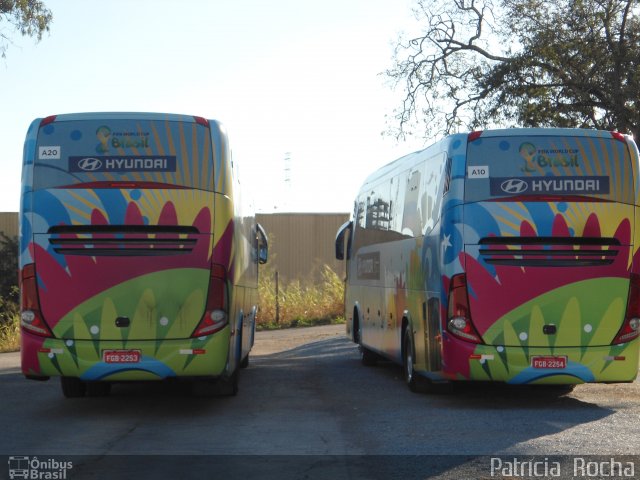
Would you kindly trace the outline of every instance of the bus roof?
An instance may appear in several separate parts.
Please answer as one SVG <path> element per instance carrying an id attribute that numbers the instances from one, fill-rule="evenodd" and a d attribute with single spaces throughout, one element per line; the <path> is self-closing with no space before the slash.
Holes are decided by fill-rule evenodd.
<path id="1" fill-rule="evenodd" d="M 506 128 L 504 129 L 497 129 L 479 130 L 481 137 L 517 136 L 562 136 L 583 137 L 606 138 L 610 139 L 613 136 L 611 131 L 591 129 L 569 128 Z"/>
<path id="2" fill-rule="evenodd" d="M 85 113 L 69 113 L 56 115 L 52 115 L 56 121 L 73 121 L 96 120 L 136 120 L 143 119 L 147 120 L 174 121 L 178 121 L 190 123 L 196 122 L 199 117 L 190 115 L 152 112 L 87 112 Z"/>
<path id="3" fill-rule="evenodd" d="M 419 159 L 445 151 L 456 141 L 467 141 L 468 136 L 473 132 L 451 134 L 423 149 L 415 151 L 390 162 L 367 176 L 362 185 L 361 190 L 369 187 L 389 175 L 393 175 L 409 168 Z M 477 138 L 483 138 L 517 136 L 564 136 L 583 137 L 602 138 L 611 139 L 614 132 L 604 130 L 567 128 L 505 128 L 501 129 L 476 130 Z M 633 138 L 627 135 L 622 135 L 627 139 Z"/>

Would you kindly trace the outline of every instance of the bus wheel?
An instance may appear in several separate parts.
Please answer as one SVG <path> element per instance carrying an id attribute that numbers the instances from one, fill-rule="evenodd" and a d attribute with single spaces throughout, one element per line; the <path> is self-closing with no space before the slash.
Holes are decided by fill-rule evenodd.
<path id="1" fill-rule="evenodd" d="M 412 392 L 423 392 L 423 383 L 421 378 L 414 372 L 414 351 L 410 327 L 405 330 L 403 352 L 403 370 L 405 382 Z"/>
<path id="2" fill-rule="evenodd" d="M 111 389 L 111 383 L 106 382 L 95 381 L 97 382 L 86 382 L 86 392 L 87 396 L 92 397 L 104 397 L 109 396 Z"/>
<path id="3" fill-rule="evenodd" d="M 86 383 L 78 378 L 74 377 L 61 377 L 61 384 L 63 395 L 67 398 L 75 398 L 84 397 L 86 393 Z"/>
<path id="4" fill-rule="evenodd" d="M 232 375 L 227 379 L 221 379 L 218 381 L 219 389 L 220 394 L 227 396 L 236 396 L 238 392 L 239 374 L 237 368 Z"/>
<path id="5" fill-rule="evenodd" d="M 363 365 L 368 366 L 375 366 L 379 358 L 377 354 L 360 344 L 359 347 L 361 357 L 361 361 Z"/>
<path id="6" fill-rule="evenodd" d="M 249 354 L 247 354 L 244 359 L 240 362 L 240 368 L 247 368 L 249 365 Z"/>

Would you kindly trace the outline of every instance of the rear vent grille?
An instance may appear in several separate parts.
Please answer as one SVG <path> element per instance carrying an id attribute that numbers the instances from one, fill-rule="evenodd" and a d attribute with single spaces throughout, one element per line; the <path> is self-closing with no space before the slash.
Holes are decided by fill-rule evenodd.
<path id="1" fill-rule="evenodd" d="M 603 266 L 612 264 L 619 252 L 620 242 L 614 238 L 580 237 L 486 237 L 480 240 L 480 256 L 486 263 L 496 265 L 521 266 L 560 267 Z"/>
<path id="2" fill-rule="evenodd" d="M 47 232 L 53 236 L 48 240 L 56 253 L 67 255 L 102 256 L 158 256 L 188 254 L 192 251 L 197 242 L 197 238 L 190 238 L 190 235 L 199 233 L 197 228 L 190 226 L 156 226 L 134 225 L 97 225 L 93 226 L 52 226 Z"/>

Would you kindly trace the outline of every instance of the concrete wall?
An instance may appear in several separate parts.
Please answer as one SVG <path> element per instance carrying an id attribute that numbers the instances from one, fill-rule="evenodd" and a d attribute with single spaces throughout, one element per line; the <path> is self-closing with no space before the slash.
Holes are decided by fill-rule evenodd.
<path id="1" fill-rule="evenodd" d="M 18 212 L 0 212 L 0 231 L 10 237 L 18 235 Z"/>
<path id="2" fill-rule="evenodd" d="M 335 236 L 338 229 L 349 217 L 349 213 L 280 213 L 276 214 L 257 214 L 257 220 L 264 228 L 270 240 L 270 269 L 278 270 L 280 282 L 286 283 L 295 280 L 299 280 L 303 283 L 315 283 L 321 280 L 322 267 L 327 264 L 343 279 L 345 274 L 344 263 L 335 259 Z"/>

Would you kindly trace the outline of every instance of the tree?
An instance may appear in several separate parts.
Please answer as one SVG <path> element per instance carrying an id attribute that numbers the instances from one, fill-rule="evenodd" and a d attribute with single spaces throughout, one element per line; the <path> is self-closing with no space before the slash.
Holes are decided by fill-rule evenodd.
<path id="1" fill-rule="evenodd" d="M 492 126 L 549 126 L 594 128 L 623 131 L 640 139 L 640 0 L 494 0 L 417 0 L 416 18 L 425 24 L 422 34 L 408 40 L 401 39 L 396 49 L 394 67 L 386 72 L 387 76 L 404 87 L 404 100 L 395 117 L 397 121 L 396 135 L 402 136 L 418 125 L 428 138 L 458 130 L 484 128 Z"/>
<path id="2" fill-rule="evenodd" d="M 0 52 L 3 58 L 6 56 L 6 52 L 8 45 L 12 43 L 10 38 L 1 27 L 3 22 L 8 23 L 12 29 L 17 31 L 23 36 L 35 37 L 37 41 L 40 41 L 44 32 L 48 32 L 53 18 L 51 11 L 47 9 L 43 2 L 38 0 L 0 0 Z"/>

